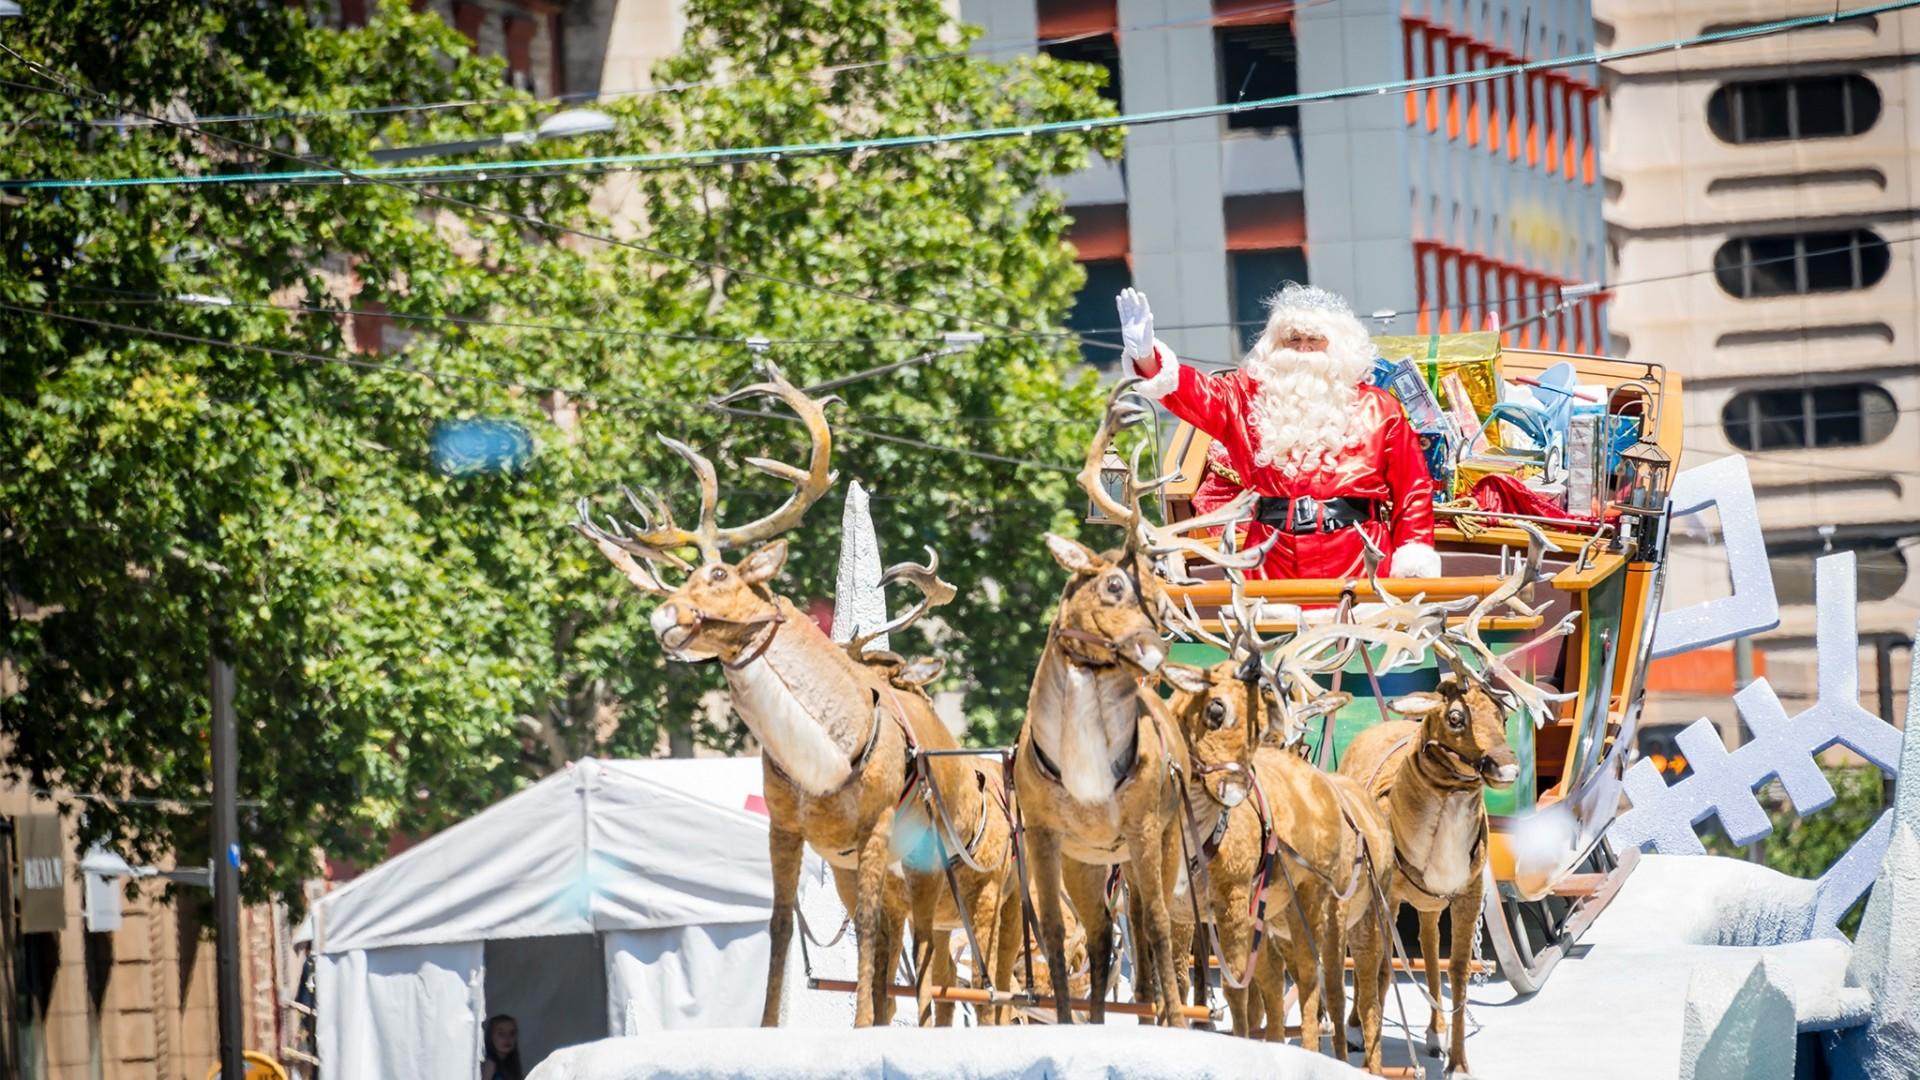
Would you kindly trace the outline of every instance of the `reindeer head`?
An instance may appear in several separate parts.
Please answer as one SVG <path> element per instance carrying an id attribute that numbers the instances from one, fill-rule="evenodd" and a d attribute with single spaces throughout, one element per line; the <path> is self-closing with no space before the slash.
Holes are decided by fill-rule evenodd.
<path id="1" fill-rule="evenodd" d="M 1045 541 L 1056 560 L 1074 576 L 1064 592 L 1052 635 L 1073 660 L 1086 667 L 1122 663 L 1145 675 L 1156 672 L 1165 658 L 1166 625 L 1175 613 L 1154 560 L 1179 551 L 1228 568 L 1243 569 L 1260 564 L 1267 548 L 1246 552 L 1215 549 L 1180 533 L 1229 524 L 1246 515 L 1255 497 L 1252 492 L 1211 514 L 1169 526 L 1152 525 L 1141 506 L 1142 498 L 1173 480 L 1172 475 L 1145 482 L 1140 476 L 1144 443 L 1135 450 L 1122 497 L 1117 499 L 1101 484 L 1101 464 L 1117 431 L 1145 419 L 1151 412 L 1126 399 L 1135 379 L 1116 382 L 1077 482 L 1110 519 L 1126 529 L 1123 546 L 1101 554 L 1073 540 L 1049 533 Z"/>
<path id="2" fill-rule="evenodd" d="M 582 497 L 575 528 L 590 539 L 641 591 L 665 598 L 650 616 L 651 625 L 664 650 L 675 659 L 690 661 L 712 659 L 733 662 L 763 640 L 784 617 L 768 584 L 779 572 L 787 556 L 785 540 L 773 539 L 792 529 L 834 481 L 829 469 L 831 438 L 823 408 L 835 399 L 810 399 L 769 364 L 763 369 L 767 381 L 751 385 L 719 399 L 720 406 L 762 394 L 784 400 L 806 425 L 811 441 L 811 457 L 806 469 L 762 458 L 746 458 L 749 466 L 795 484 L 795 492 L 773 513 L 736 528 L 721 527 L 717 521 L 718 483 L 713 463 L 684 443 L 662 434 L 661 441 L 692 466 L 700 486 L 700 518 L 695 530 L 679 528 L 663 500 L 648 490 L 643 498 L 623 487 L 627 501 L 639 519 L 638 524 L 609 518 L 604 526 L 593 520 L 589 503 Z M 736 564 L 727 563 L 725 553 L 762 543 Z M 664 572 L 669 568 L 686 572 L 678 586 L 670 585 Z M 691 547 L 700 561 L 692 564 L 681 553 Z"/>
<path id="3" fill-rule="evenodd" d="M 1479 680 L 1452 673 L 1443 677 L 1436 691 L 1409 694 L 1389 702 L 1388 708 L 1421 722 L 1420 751 L 1432 759 L 1432 772 L 1439 777 L 1451 776 L 1455 784 L 1467 784 L 1476 780 L 1497 788 L 1510 787 L 1520 775 L 1518 760 L 1506 737 L 1506 707 Z"/>
<path id="4" fill-rule="evenodd" d="M 1259 666 L 1243 658 L 1225 660 L 1205 669 L 1174 663 L 1163 666 L 1162 673 L 1175 689 L 1171 707 L 1192 756 L 1191 785 L 1200 785 L 1211 798 L 1228 808 L 1239 804 L 1250 791 L 1254 752 L 1281 720 L 1281 702 Z"/>

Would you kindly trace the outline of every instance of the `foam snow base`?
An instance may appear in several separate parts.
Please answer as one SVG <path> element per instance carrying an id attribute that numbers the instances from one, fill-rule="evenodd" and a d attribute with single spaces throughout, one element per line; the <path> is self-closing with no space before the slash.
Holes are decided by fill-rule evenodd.
<path id="1" fill-rule="evenodd" d="M 832 1032 L 775 1029 L 677 1030 L 600 1041 L 559 1050 L 534 1069 L 527 1080 L 725 1080 L 740 1077 L 822 1080 L 841 1077 L 1028 1078 L 1063 1080 L 1147 1077 L 1181 1079 L 1264 1077 L 1280 1080 L 1357 1080 L 1365 1072 L 1291 1045 L 1270 1044 L 1214 1033 L 1126 1025 L 1106 1026 L 915 1029 L 885 1028 Z"/>
<path id="2" fill-rule="evenodd" d="M 1749 958 L 1730 964 L 1704 964 L 1695 970 L 1689 984 L 1684 1025 L 1680 1080 L 1793 1080 L 1795 1073 L 1796 1030 L 1793 1001 L 1769 978 L 1768 961 Z"/>
<path id="3" fill-rule="evenodd" d="M 1521 999 L 1502 981 L 1476 987 L 1470 995 L 1470 1033 L 1466 1047 L 1474 1076 L 1499 1080 L 1552 1076 L 1560 1080 L 1675 1077 L 1681 1074 L 1690 983 L 1697 968 L 1766 960 L 1769 979 L 1791 1003 L 1789 1033 L 1832 1030 L 1863 1022 L 1871 1004 L 1864 989 L 1846 986 L 1848 943 L 1829 939 L 1805 940 L 1817 900 L 1816 885 L 1744 861 L 1710 856 L 1644 855 L 1617 896 L 1538 993 Z M 1415 994 L 1407 999 L 1417 1032 L 1427 1017 Z M 1593 1032 L 1600 1042 L 1568 1036 L 1574 1031 Z"/>

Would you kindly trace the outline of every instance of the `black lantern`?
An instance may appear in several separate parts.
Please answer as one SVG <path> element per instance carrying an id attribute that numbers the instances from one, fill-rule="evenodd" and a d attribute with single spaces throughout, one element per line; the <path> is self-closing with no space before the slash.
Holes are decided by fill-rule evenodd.
<path id="1" fill-rule="evenodd" d="M 1629 411 L 1637 411 L 1640 418 L 1636 441 L 1620 453 L 1614 476 L 1614 491 L 1611 508 L 1623 514 L 1644 518 L 1658 518 L 1666 512 L 1673 461 L 1657 442 L 1661 409 L 1652 385 L 1637 379 L 1624 381 L 1613 391 L 1611 412 L 1622 422 Z"/>
<path id="2" fill-rule="evenodd" d="M 1667 503 L 1672 459 L 1656 442 L 1643 434 L 1639 440 L 1621 454 L 1619 480 L 1613 505 L 1622 513 L 1646 517 L 1657 517 L 1664 514 Z"/>
<path id="3" fill-rule="evenodd" d="M 1127 484 L 1130 474 L 1128 463 L 1110 446 L 1104 454 L 1099 471 L 1099 482 L 1111 501 L 1124 505 L 1127 495 Z M 1084 521 L 1088 524 L 1119 524 L 1108 516 L 1099 503 L 1090 499 Z"/>

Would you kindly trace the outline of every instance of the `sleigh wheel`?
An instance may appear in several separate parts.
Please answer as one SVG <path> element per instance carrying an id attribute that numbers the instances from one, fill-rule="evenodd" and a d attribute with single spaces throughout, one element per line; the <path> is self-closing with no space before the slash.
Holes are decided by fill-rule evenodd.
<path id="1" fill-rule="evenodd" d="M 1519 994 L 1532 994 L 1542 987 L 1555 965 L 1573 947 L 1617 893 L 1639 858 L 1639 851 L 1631 850 L 1616 858 L 1603 841 L 1545 897 L 1530 901 L 1506 895 L 1489 874 L 1482 902 L 1484 932 L 1499 972 Z"/>

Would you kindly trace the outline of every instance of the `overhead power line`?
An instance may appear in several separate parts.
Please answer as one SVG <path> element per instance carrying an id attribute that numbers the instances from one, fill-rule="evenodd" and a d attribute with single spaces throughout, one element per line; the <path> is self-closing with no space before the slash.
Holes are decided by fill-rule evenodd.
<path id="1" fill-rule="evenodd" d="M 975 42 L 965 50 L 874 58 L 826 65 L 797 72 L 727 76 L 634 88 L 564 93 L 537 100 L 522 96 L 418 101 L 333 109 L 291 110 L 221 114 L 193 117 L 195 124 L 218 124 L 360 116 L 381 116 L 419 112 L 445 111 L 498 105 L 563 106 L 633 97 L 648 97 L 785 80 L 818 80 L 856 71 L 898 66 L 903 67 L 1045 48 L 1115 34 L 1173 30 L 1201 23 L 1212 24 L 1256 16 L 1271 16 L 1323 5 L 1333 0 L 1282 0 L 1235 10 L 1230 16 L 1209 14 L 1042 38 L 1012 38 Z M 161 126 L 146 119 L 98 118 L 85 122 L 93 126 L 117 129 Z M 51 126 L 68 122 L 47 119 L 24 123 Z"/>
<path id="2" fill-rule="evenodd" d="M 264 344 L 230 340 L 92 318 L 0 301 L 0 309 L 137 335 L 204 346 L 255 352 L 301 362 L 338 365 L 364 370 L 411 376 L 433 382 L 443 381 L 487 385 L 530 394 L 560 393 L 575 399 L 613 406 L 637 406 L 656 411 L 710 412 L 747 418 L 798 421 L 794 416 L 665 398 L 648 398 L 570 387 L 544 384 L 480 374 L 447 371 L 416 364 L 396 363 L 317 353 Z M 1072 474 L 1079 471 L 1071 466 L 962 447 L 947 446 L 909 437 L 836 424 L 835 432 L 924 450 L 1025 467 Z"/>
<path id="3" fill-rule="evenodd" d="M 522 170 L 623 165 L 696 165 L 715 161 L 733 163 L 797 156 L 839 155 L 871 150 L 934 147 L 954 143 L 1027 137 L 1122 126 L 1143 126 L 1263 109 L 1444 88 L 1565 67 L 1583 66 L 1761 37 L 1896 12 L 1920 6 L 1920 0 L 1895 0 L 1887 3 L 1744 26 L 1615 50 L 1594 50 L 1553 58 L 1448 74 L 1285 95 L 1249 101 L 986 128 L 861 139 L 624 154 L 435 165 L 392 166 L 362 169 L 353 172 L 312 161 L 313 169 L 270 173 L 214 174 L 75 179 L 53 178 L 0 180 L 0 187 L 18 190 L 287 183 L 346 176 L 363 181 L 404 177 L 471 177 L 479 173 L 505 179 Z M 153 120 L 192 129 L 191 125 L 149 116 Z"/>
<path id="4" fill-rule="evenodd" d="M 96 306 L 154 304 L 278 311 L 329 318 L 368 317 L 423 324 L 519 329 L 537 332 L 692 342 L 744 347 L 833 345 L 912 344 L 1010 338 L 1084 337 L 1118 334 L 1119 326 L 1073 331 L 1018 331 L 1011 333 L 930 334 L 921 336 L 841 337 L 781 337 L 715 335 L 467 316 L 412 314 L 370 308 L 287 302 L 236 301 L 222 296 L 110 288 L 90 285 L 63 284 L 61 288 L 103 295 L 104 300 L 57 298 L 56 302 L 70 306 Z M 1573 301 L 1588 295 L 1756 267 L 1853 251 L 1850 245 L 1808 251 L 1802 255 L 1780 255 L 1602 284 L 1543 288 L 1448 304 L 1429 304 L 1416 309 L 1383 311 L 1360 317 L 1362 322 L 1432 312 L 1498 307 L 1509 303 L 1556 300 Z M 1261 319 L 1155 325 L 1161 331 L 1225 328 L 1234 329 L 1266 323 Z M 1559 314 L 1565 303 L 1502 326 L 1502 332 Z M 1920 240 L 1918 234 L 1878 241 L 1884 248 Z M 912 364 L 904 361 L 861 374 L 862 379 Z"/>
<path id="5" fill-rule="evenodd" d="M 145 117 L 178 129 L 267 156 L 329 171 L 348 181 L 358 181 L 406 193 L 415 199 L 464 209 L 482 215 L 635 252 L 660 260 L 769 283 L 927 317 L 948 325 L 957 321 L 1010 334 L 1051 334 L 1055 331 L 1028 331 L 982 317 L 952 313 L 769 272 L 728 265 L 715 260 L 681 254 L 626 239 L 544 219 L 536 215 L 488 206 L 442 193 L 416 189 L 378 177 L 370 177 L 345 166 L 319 161 L 162 117 L 104 97 L 27 58 L 0 41 L 0 52 L 13 57 L 38 75 L 65 86 L 68 90 L 35 89 L 91 100 L 124 113 Z M 1082 344 L 1119 351 L 1121 345 L 1072 336 Z"/>

